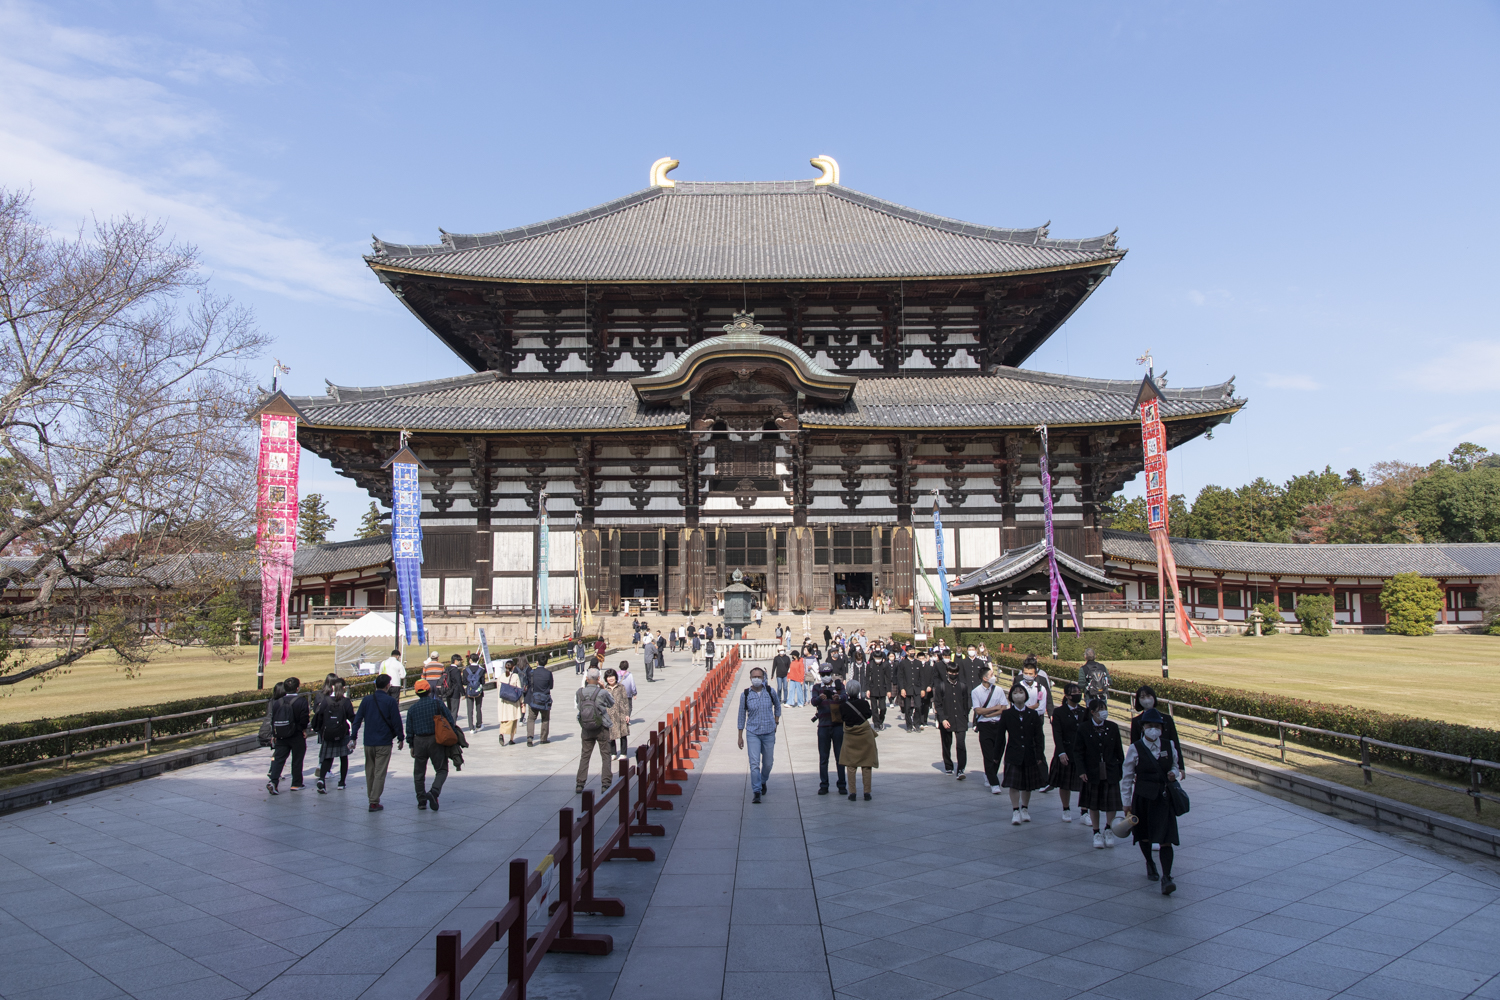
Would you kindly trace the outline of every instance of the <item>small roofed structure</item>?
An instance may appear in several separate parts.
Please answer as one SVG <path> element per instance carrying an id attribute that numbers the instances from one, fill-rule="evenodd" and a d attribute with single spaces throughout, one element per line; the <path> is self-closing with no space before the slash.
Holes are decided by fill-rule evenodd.
<path id="1" fill-rule="evenodd" d="M 1047 595 L 1050 588 L 1046 542 L 1042 541 L 1026 547 L 1010 550 L 949 588 L 952 595 L 976 595 L 979 601 L 981 630 L 994 628 L 996 603 L 1000 605 L 1003 628 L 1009 632 L 1009 604 L 1013 601 L 1035 602 L 1039 595 Z M 1078 627 L 1083 627 L 1081 594 L 1111 592 L 1121 584 L 1094 567 L 1058 549 L 1056 553 L 1057 564 L 1079 615 Z"/>

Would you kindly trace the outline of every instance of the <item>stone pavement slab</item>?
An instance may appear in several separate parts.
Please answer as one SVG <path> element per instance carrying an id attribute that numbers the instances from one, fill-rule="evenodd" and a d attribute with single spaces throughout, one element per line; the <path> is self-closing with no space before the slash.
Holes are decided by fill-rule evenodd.
<path id="1" fill-rule="evenodd" d="M 534 748 L 499 746 L 494 721 L 470 739 L 464 770 L 449 775 L 439 814 L 415 809 L 409 753 L 394 752 L 381 813 L 367 812 L 361 752 L 352 756 L 347 791 L 318 795 L 313 788 L 317 746 L 309 746 L 307 790 L 270 797 L 263 788 L 270 750 L 240 755 L 0 818 L 0 931 L 9 953 L 0 966 L 0 994 L 5 1000 L 104 997 L 270 998 L 413 997 L 432 976 L 435 932 L 452 926 L 469 933 L 498 910 L 508 896 L 508 861 L 519 853 L 540 856 L 556 839 L 558 808 L 579 802 L 573 790 L 579 747 L 571 703 L 575 674 L 559 671 L 551 744 Z M 640 686 L 633 718 L 654 723 L 700 682 L 703 668 L 686 654 L 670 655 L 657 683 L 646 684 L 637 653 L 628 653 Z M 643 742 L 649 726 L 638 720 L 631 739 Z M 598 756 L 590 783 L 598 789 Z"/>

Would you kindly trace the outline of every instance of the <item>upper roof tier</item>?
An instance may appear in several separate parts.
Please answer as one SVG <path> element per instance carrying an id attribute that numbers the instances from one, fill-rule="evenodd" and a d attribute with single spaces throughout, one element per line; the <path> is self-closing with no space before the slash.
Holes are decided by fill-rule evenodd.
<path id="1" fill-rule="evenodd" d="M 439 244 L 411 245 L 374 240 L 375 253 L 365 259 L 378 271 L 448 276 L 483 280 L 534 282 L 793 281 L 866 280 L 1000 275 L 1065 269 L 1117 260 L 1123 256 L 1113 233 L 1087 240 L 1050 239 L 1047 228 L 1011 229 L 975 225 L 911 209 L 840 186 L 807 180 L 772 182 L 677 182 L 674 187 L 654 186 L 596 207 L 529 226 L 476 235 L 443 234 Z"/>

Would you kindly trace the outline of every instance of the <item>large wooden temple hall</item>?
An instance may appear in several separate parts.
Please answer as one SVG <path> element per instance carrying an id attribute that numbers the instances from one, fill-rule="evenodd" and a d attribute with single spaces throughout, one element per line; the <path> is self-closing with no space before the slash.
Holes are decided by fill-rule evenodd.
<path id="1" fill-rule="evenodd" d="M 590 602 L 606 612 L 635 596 L 676 611 L 702 611 L 738 567 L 772 610 L 825 609 L 849 596 L 883 596 L 904 609 L 923 588 L 916 574 L 937 569 L 931 506 L 941 504 L 947 571 L 958 576 L 1042 537 L 1038 424 L 1049 425 L 1059 548 L 1102 567 L 1100 507 L 1143 466 L 1135 401 L 1139 383 L 1042 373 L 1021 367 L 1125 257 L 1113 234 L 1087 239 L 1053 239 L 1046 228 L 992 228 L 923 213 L 843 187 L 834 161 L 819 156 L 817 179 L 768 182 L 674 182 L 671 159 L 652 165 L 650 187 L 599 206 L 529 226 L 411 246 L 376 241 L 367 265 L 423 326 L 474 372 L 421 383 L 360 388 L 330 385 L 325 396 L 289 398 L 300 414 L 299 441 L 390 506 L 390 459 L 404 430 L 423 463 L 424 604 L 501 611 L 537 602 L 538 508 L 544 499 L 550 523 L 551 604 L 572 604 L 577 551 Z M 1228 420 L 1244 405 L 1229 383 L 1165 390 L 1162 411 L 1174 447 Z"/>

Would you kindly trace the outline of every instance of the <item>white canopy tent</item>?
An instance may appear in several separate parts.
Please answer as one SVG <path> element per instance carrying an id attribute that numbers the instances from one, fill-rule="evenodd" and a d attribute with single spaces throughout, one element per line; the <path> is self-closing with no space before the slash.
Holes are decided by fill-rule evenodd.
<path id="1" fill-rule="evenodd" d="M 378 663 L 387 657 L 396 644 L 396 636 L 402 624 L 396 612 L 369 612 L 335 633 L 335 672 L 340 676 L 351 676 L 357 673 L 357 665 L 363 662 Z"/>

